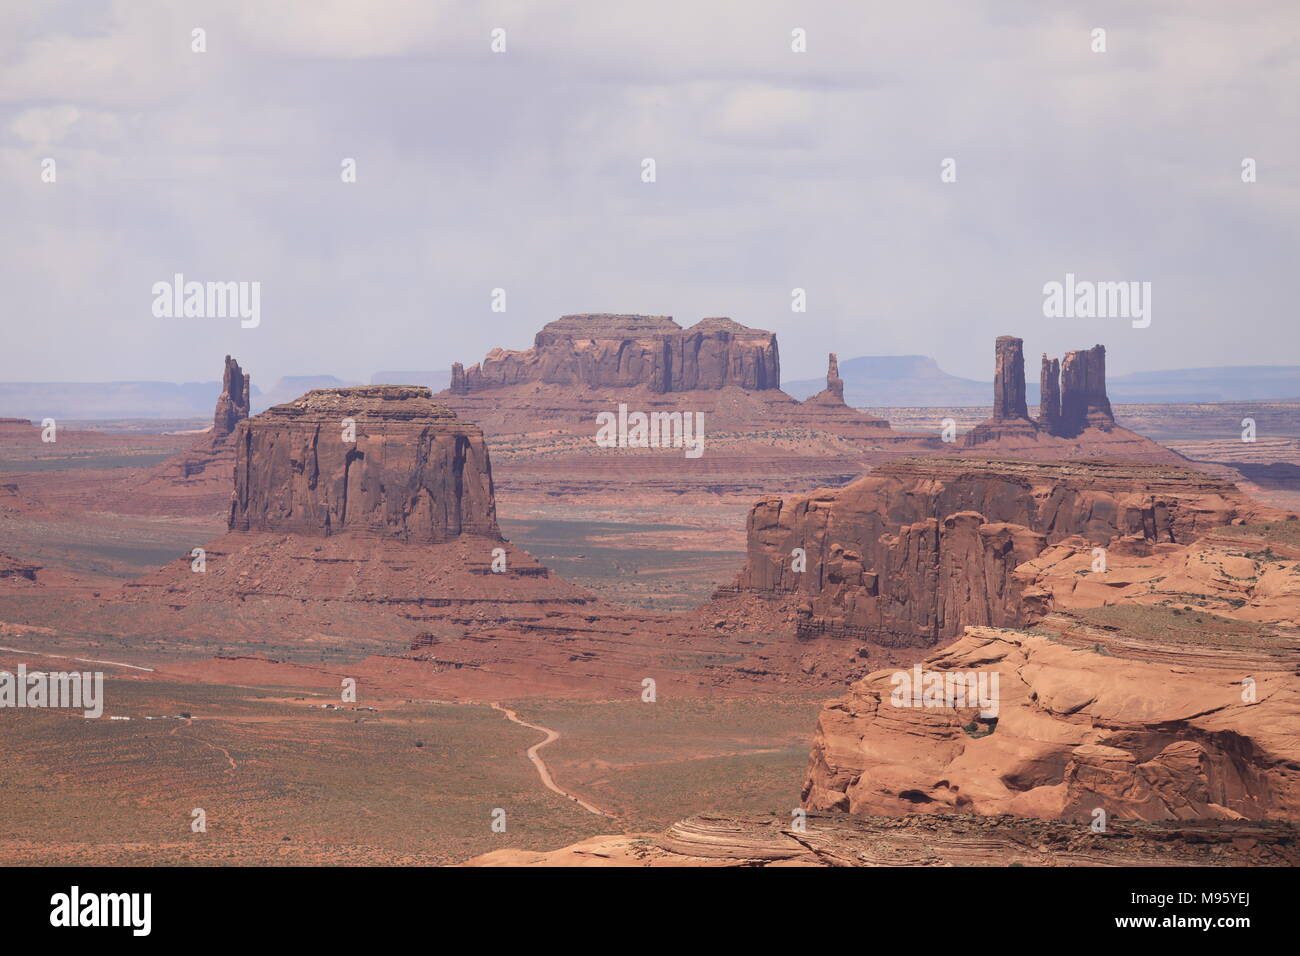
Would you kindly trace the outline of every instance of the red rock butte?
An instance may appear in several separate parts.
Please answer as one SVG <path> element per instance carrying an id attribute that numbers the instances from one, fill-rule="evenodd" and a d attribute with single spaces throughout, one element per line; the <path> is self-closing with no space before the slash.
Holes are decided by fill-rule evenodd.
<path id="1" fill-rule="evenodd" d="M 377 535 L 409 543 L 439 543 L 461 534 L 499 536 L 489 454 L 479 427 L 459 420 L 451 410 L 433 401 L 429 388 L 406 386 L 369 386 L 313 390 L 294 402 L 277 406 L 240 424 L 235 436 L 236 461 L 229 521 L 230 531 L 269 531 L 321 537 L 347 532 Z"/>
<path id="2" fill-rule="evenodd" d="M 644 386 L 656 393 L 735 387 L 756 390 L 780 388 L 779 354 L 774 333 L 749 328 L 724 317 L 706 318 L 685 330 L 669 316 L 586 314 L 565 316 L 544 326 L 536 335 L 533 348 L 524 351 L 492 350 L 481 363 L 466 369 L 459 363 L 453 365 L 451 391 L 458 394 L 527 382 L 595 387 Z"/>
<path id="3" fill-rule="evenodd" d="M 748 560 L 734 590 L 793 599 L 801 635 L 830 634 L 870 640 L 884 646 L 923 646 L 959 636 L 970 625 L 1026 626 L 1046 611 L 1045 596 L 1018 579 L 1014 571 L 1066 537 L 1080 536 L 1093 544 L 1108 545 L 1124 536 L 1148 542 L 1185 543 L 1232 521 L 1272 512 L 1240 494 L 1235 486 L 1200 472 L 1162 465 L 1096 461 L 1053 463 L 920 457 L 883 465 L 843 488 L 787 498 L 768 498 L 755 504 L 748 518 Z M 796 567 L 795 549 L 802 549 L 806 567 Z"/>

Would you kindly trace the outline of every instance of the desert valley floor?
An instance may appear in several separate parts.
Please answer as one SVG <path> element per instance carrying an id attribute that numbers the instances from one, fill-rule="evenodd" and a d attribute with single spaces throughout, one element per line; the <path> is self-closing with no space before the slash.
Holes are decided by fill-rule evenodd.
<path id="1" fill-rule="evenodd" d="M 1066 444 L 996 408 L 850 410 L 830 396 L 801 403 L 729 384 L 708 392 L 709 451 L 697 461 L 658 450 L 596 448 L 559 424 L 627 397 L 608 388 L 566 398 L 548 386 L 504 383 L 495 390 L 342 389 L 240 421 L 230 435 L 129 422 L 62 423 L 55 443 L 28 421 L 0 421 L 0 669 L 103 670 L 107 686 L 102 720 L 63 710 L 6 710 L 0 718 L 0 860 L 4 863 L 512 864 L 1293 863 L 1300 859 L 1300 656 L 1300 404 L 1115 406 L 1113 420 Z M 282 508 L 305 422 L 329 422 L 355 416 L 365 452 L 340 459 L 340 487 L 369 509 L 366 528 L 307 528 L 318 512 Z M 937 669 L 1005 662 L 1018 680 L 992 725 L 963 710 L 891 719 L 880 706 L 880 680 L 922 662 Z M 389 508 L 414 415 L 456 474 L 454 507 Z M 944 418 L 961 427 L 993 438 L 947 449 L 938 437 Z M 790 545 L 806 547 L 816 586 L 790 574 Z M 1112 809 L 1110 833 L 1089 833 L 1090 811 L 1100 802 Z M 333 452 L 311 438 L 325 489 Z M 1235 704 L 1244 678 L 1259 686 L 1257 704 Z M 1238 423 L 1250 413 L 1262 437 L 1243 444 Z M 1098 544 L 1109 551 L 1103 574 L 1092 565 Z"/>

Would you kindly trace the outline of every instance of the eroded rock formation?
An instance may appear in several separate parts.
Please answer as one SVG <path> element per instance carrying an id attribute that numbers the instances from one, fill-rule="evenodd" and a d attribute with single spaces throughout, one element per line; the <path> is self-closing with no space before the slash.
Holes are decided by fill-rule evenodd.
<path id="1" fill-rule="evenodd" d="M 779 358 L 775 336 L 769 332 L 748 328 L 727 318 L 707 318 L 686 330 L 666 316 L 590 314 L 565 316 L 546 325 L 536 336 L 533 348 L 523 351 L 492 350 L 481 363 L 467 369 L 453 364 L 452 393 L 462 394 L 528 382 L 593 387 L 621 387 L 644 386 L 654 392 L 663 393 L 735 386 L 751 390 L 779 389 L 780 379 Z"/>
<path id="2" fill-rule="evenodd" d="M 906 459 L 880 468 L 847 486 L 786 499 L 770 497 L 755 504 L 748 518 L 748 560 L 737 587 L 795 600 L 800 634 L 827 633 L 862 638 L 887 646 L 925 645 L 959 635 L 967 625 L 1020 625 L 1045 611 L 1045 595 L 1013 573 L 1051 545 L 1073 536 L 1100 546 L 1122 536 L 1155 542 L 1189 542 L 1209 530 L 1256 513 L 1259 507 L 1239 494 L 1233 485 L 1194 471 L 1164 466 L 1094 462 L 1060 464 L 968 459 Z"/>
<path id="3" fill-rule="evenodd" d="M 993 420 L 999 421 L 1028 419 L 1023 352 L 1023 339 L 1011 336 L 998 336 L 995 345 L 995 362 Z"/>
<path id="4" fill-rule="evenodd" d="M 1109 817 L 1148 820 L 1294 819 L 1300 808 L 1300 754 L 1293 728 L 1300 713 L 1300 685 L 1290 667 L 1257 671 L 1258 662 L 1240 659 L 1216 667 L 1190 658 L 1169 662 L 1125 658 L 1118 642 L 1108 648 L 1038 633 L 974 627 L 955 643 L 925 660 L 919 668 L 941 680 L 984 674 L 989 687 L 996 687 L 996 714 L 991 721 L 974 706 L 950 706 L 940 693 L 923 706 L 895 691 L 903 685 L 894 671 L 878 671 L 857 682 L 848 694 L 825 707 L 819 720 L 802 798 L 806 808 L 864 814 L 912 814 L 928 812 L 1002 813 L 1094 823 L 1099 808 Z M 1243 695 L 1243 678 L 1252 677 L 1254 696 Z"/>
<path id="5" fill-rule="evenodd" d="M 839 375 L 838 359 L 836 353 L 829 353 L 826 383 L 826 388 L 821 392 L 809 397 L 805 402 L 809 404 L 831 406 L 846 406 L 844 398 L 844 381 Z"/>
<path id="6" fill-rule="evenodd" d="M 1051 434 L 1059 434 L 1061 411 L 1060 384 L 1060 363 L 1058 359 L 1049 359 L 1045 353 L 1042 357 L 1040 376 L 1040 385 L 1039 426 Z"/>
<path id="7" fill-rule="evenodd" d="M 1114 426 L 1114 416 L 1106 393 L 1105 370 L 1105 347 L 1099 344 L 1090 349 L 1067 352 L 1061 364 L 1060 373 L 1060 392 L 1061 410 L 1058 434 L 1073 436 L 1090 427 L 1096 427 L 1104 430 Z"/>
<path id="8" fill-rule="evenodd" d="M 222 390 L 215 405 L 212 427 L 199 437 L 190 448 L 160 464 L 140 482 L 127 489 L 119 500 L 119 506 L 142 511 L 176 514 L 219 514 L 227 507 L 234 465 L 234 435 L 237 425 L 249 417 L 251 378 L 230 355 L 225 356 Z"/>
<path id="9" fill-rule="evenodd" d="M 1002 440 L 1022 440 L 1036 437 L 1037 425 L 1028 417 L 1022 339 L 1012 336 L 999 336 L 995 343 L 994 393 L 992 418 L 974 428 L 965 438 L 965 445 L 985 444 Z"/>
<path id="10" fill-rule="evenodd" d="M 677 822 L 662 833 L 625 833 L 593 837 L 556 850 L 499 849 L 467 861 L 466 866 L 592 867 L 596 866 L 677 867 L 688 866 L 801 867 L 1006 866 L 1295 866 L 1300 864 L 1300 826 L 1276 821 L 1242 821 L 1205 823 L 1114 821 L 1103 834 L 1073 822 L 1030 819 L 1006 815 L 983 817 L 971 814 L 933 813 L 898 817 L 808 813 L 802 828 L 795 830 L 788 815 L 728 815 L 702 814 Z"/>
<path id="11" fill-rule="evenodd" d="M 410 543 L 437 543 L 461 534 L 498 535 L 493 485 L 487 448 L 479 427 L 458 420 L 452 411 L 432 401 L 430 390 L 422 387 L 372 386 L 313 390 L 295 402 L 277 406 L 240 424 L 236 437 L 235 485 L 228 524 L 231 531 L 276 531 L 321 537 L 346 532 L 374 534 Z"/>
<path id="12" fill-rule="evenodd" d="M 232 357 L 226 355 L 223 377 L 223 388 L 216 405 L 214 413 L 213 438 L 220 439 L 232 433 L 240 421 L 248 419 L 250 411 L 250 388 L 251 380 Z"/>
<path id="13" fill-rule="evenodd" d="M 1104 346 L 1067 352 L 1062 362 L 1043 356 L 1040 374 L 1040 407 L 1038 421 L 1029 418 L 1026 402 L 1022 339 L 1002 335 L 996 342 L 993 417 L 972 429 L 963 439 L 963 446 L 972 447 L 1000 442 L 1005 446 L 1029 447 L 1048 438 L 1076 439 L 1085 432 L 1105 443 L 1110 432 L 1120 432 L 1122 438 L 1131 434 L 1117 428 L 1106 392 Z M 1063 448 L 1060 457 L 1070 457 Z"/>

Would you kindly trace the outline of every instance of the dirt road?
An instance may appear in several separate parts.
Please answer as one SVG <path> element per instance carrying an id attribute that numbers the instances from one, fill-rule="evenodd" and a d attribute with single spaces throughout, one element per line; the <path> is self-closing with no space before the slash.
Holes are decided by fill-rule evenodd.
<path id="1" fill-rule="evenodd" d="M 526 755 L 535 766 L 544 785 L 549 789 L 576 803 L 593 814 L 609 817 L 613 814 L 596 807 L 574 794 L 562 788 L 556 783 L 543 759 L 539 756 L 538 751 L 559 738 L 558 732 L 523 720 L 513 711 L 494 701 L 491 706 L 505 715 L 510 721 L 545 734 L 545 739 L 527 748 Z"/>

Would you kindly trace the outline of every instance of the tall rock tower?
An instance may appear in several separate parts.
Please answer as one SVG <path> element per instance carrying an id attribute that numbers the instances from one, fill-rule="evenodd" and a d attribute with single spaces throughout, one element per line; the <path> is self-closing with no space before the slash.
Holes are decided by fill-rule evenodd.
<path id="1" fill-rule="evenodd" d="M 1058 359 L 1049 359 L 1045 353 L 1042 357 L 1040 376 L 1039 426 L 1052 434 L 1059 434 L 1061 413 L 1060 380 L 1060 364 Z"/>
<path id="2" fill-rule="evenodd" d="M 1105 368 L 1105 347 L 1099 344 L 1090 349 L 1066 352 L 1060 368 L 1060 435 L 1074 436 L 1088 427 L 1108 428 L 1114 426 L 1114 417 L 1106 391 Z"/>
<path id="3" fill-rule="evenodd" d="M 250 378 L 233 358 L 227 354 L 225 361 L 222 392 L 217 401 L 214 414 L 213 438 L 220 439 L 232 433 L 240 421 L 248 419 L 250 410 Z"/>
<path id="4" fill-rule="evenodd" d="M 995 352 L 995 363 L 993 421 L 1028 419 L 1023 351 L 1023 339 L 1011 336 L 1001 336 L 996 339 Z"/>

